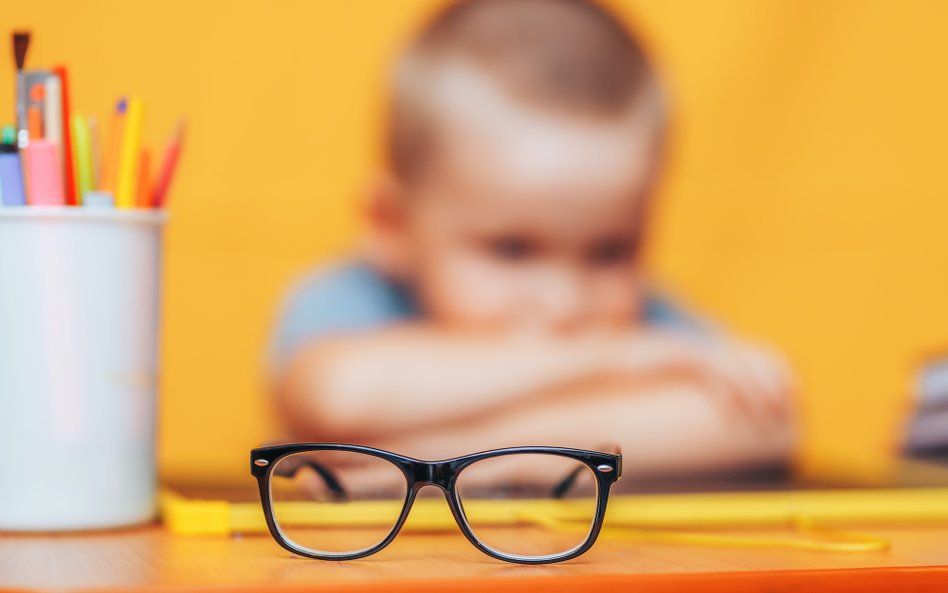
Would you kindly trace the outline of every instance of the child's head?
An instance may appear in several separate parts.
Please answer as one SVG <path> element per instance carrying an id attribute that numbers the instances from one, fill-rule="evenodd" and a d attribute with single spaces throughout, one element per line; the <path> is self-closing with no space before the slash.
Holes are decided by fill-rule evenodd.
<path id="1" fill-rule="evenodd" d="M 652 71 L 638 42 L 605 10 L 584 0 L 469 0 L 452 5 L 427 25 L 401 58 L 392 83 L 389 128 L 390 176 L 373 194 L 369 210 L 375 256 L 385 269 L 412 284 L 426 312 L 437 321 L 464 327 L 511 328 L 527 324 L 555 331 L 626 325 L 635 317 L 641 298 L 638 252 L 650 186 L 657 166 L 663 128 L 662 103 Z"/>

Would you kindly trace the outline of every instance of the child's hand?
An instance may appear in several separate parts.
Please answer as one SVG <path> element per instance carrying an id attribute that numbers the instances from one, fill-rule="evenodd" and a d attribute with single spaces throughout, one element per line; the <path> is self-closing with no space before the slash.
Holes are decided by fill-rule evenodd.
<path id="1" fill-rule="evenodd" d="M 660 379 L 693 381 L 704 387 L 710 395 L 718 397 L 727 409 L 759 420 L 768 424 L 788 422 L 791 415 L 793 385 L 790 371 L 781 357 L 769 348 L 718 336 L 685 336 L 668 332 L 647 331 L 635 333 L 622 353 L 620 362 L 625 372 L 639 380 Z"/>

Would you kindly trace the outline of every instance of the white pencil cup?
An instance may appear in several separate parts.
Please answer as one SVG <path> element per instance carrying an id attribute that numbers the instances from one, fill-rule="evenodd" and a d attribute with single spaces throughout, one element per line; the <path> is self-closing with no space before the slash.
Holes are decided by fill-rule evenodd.
<path id="1" fill-rule="evenodd" d="M 0 209 L 0 531 L 56 531 L 115 527 L 145 522 L 155 517 L 156 502 L 155 424 L 162 229 L 166 214 L 156 211 L 68 208 L 21 207 Z"/>

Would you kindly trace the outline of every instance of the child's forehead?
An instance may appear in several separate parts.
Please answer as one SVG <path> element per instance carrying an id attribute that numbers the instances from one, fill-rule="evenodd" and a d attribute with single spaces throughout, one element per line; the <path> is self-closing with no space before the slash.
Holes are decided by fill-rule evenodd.
<path id="1" fill-rule="evenodd" d="M 574 164 L 554 169 L 530 165 L 529 157 L 506 159 L 503 155 L 495 154 L 479 156 L 472 154 L 456 159 L 446 159 L 432 170 L 431 182 L 425 186 L 424 196 L 416 202 L 429 212 L 461 221 L 468 227 L 483 223 L 489 226 L 572 229 L 606 229 L 622 226 L 636 218 L 647 195 L 648 179 L 646 165 L 625 166 L 621 163 L 595 163 L 595 167 Z"/>
<path id="2" fill-rule="evenodd" d="M 475 69 L 459 65 L 443 73 L 436 88 L 432 89 L 432 131 L 436 147 L 433 164 L 466 169 L 469 174 L 480 176 L 519 178 L 542 178 L 565 172 L 576 178 L 591 176 L 626 177 L 639 175 L 638 167 L 651 164 L 654 159 L 655 125 L 648 111 L 633 104 L 622 114 L 594 115 L 547 108 L 510 95 L 488 76 Z"/>
<path id="3" fill-rule="evenodd" d="M 425 86 L 424 109 L 432 123 L 449 126 L 460 130 L 495 129 L 517 126 L 520 133 L 555 129 L 581 131 L 602 131 L 603 127 L 615 131 L 620 136 L 634 136 L 647 125 L 657 131 L 660 124 L 652 107 L 652 97 L 644 92 L 622 109 L 614 112 L 595 111 L 579 107 L 547 102 L 537 98 L 518 94 L 489 71 L 463 59 L 448 59 L 439 61 Z"/>
<path id="4" fill-rule="evenodd" d="M 427 166 L 435 176 L 451 176 L 453 180 L 488 191 L 507 193 L 538 191 L 555 188 L 560 191 L 609 194 L 627 193 L 648 175 L 655 162 L 654 143 L 646 111 L 633 109 L 620 116 L 591 117 L 568 112 L 548 110 L 507 95 L 489 80 L 475 72 L 456 71 L 446 82 L 433 103 L 433 118 L 435 146 Z"/>

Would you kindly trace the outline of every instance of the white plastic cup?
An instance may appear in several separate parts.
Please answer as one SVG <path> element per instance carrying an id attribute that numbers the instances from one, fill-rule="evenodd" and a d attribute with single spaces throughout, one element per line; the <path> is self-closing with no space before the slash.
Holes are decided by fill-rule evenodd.
<path id="1" fill-rule="evenodd" d="M 155 423 L 162 230 L 166 217 L 163 212 L 55 207 L 0 208 L 0 531 L 50 531 L 106 528 L 137 524 L 154 519 L 156 509 Z"/>

